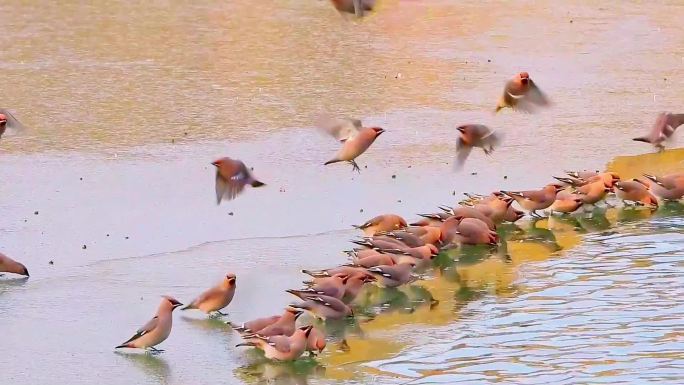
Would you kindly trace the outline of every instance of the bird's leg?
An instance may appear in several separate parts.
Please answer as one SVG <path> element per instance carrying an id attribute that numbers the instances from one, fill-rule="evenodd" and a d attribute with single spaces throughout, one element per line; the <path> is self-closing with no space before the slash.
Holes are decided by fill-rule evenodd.
<path id="1" fill-rule="evenodd" d="M 214 311 L 219 315 L 223 316 L 227 316 L 228 314 L 229 313 L 224 313 L 219 310 Z"/>
<path id="2" fill-rule="evenodd" d="M 350 160 L 349 163 L 351 163 L 353 167 L 353 171 L 358 171 L 356 172 L 360 173 L 360 168 L 356 162 L 354 161 L 356 160 Z"/>
<path id="3" fill-rule="evenodd" d="M 656 148 L 658 153 L 660 153 L 665 151 L 665 146 L 661 144 L 659 144 L 655 145 Z"/>
<path id="4" fill-rule="evenodd" d="M 161 349 L 157 349 L 154 347 L 149 347 L 148 349 L 150 350 L 152 354 L 158 354 L 163 352 L 165 351 Z"/>
<path id="5" fill-rule="evenodd" d="M 530 215 L 536 218 L 542 218 L 542 216 L 537 213 L 536 214 L 536 210 L 532 210 L 530 213 Z"/>

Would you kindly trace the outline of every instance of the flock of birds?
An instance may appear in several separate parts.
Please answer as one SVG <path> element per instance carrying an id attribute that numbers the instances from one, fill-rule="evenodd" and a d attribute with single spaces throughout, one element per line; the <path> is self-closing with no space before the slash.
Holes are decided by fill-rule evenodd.
<path id="1" fill-rule="evenodd" d="M 346 252 L 352 262 L 336 267 L 319 271 L 301 270 L 312 278 L 301 288 L 286 291 L 302 301 L 287 306 L 283 313 L 238 324 L 228 322 L 245 341 L 237 345 L 261 349 L 267 358 L 280 361 L 295 360 L 308 351 L 315 355 L 327 346 L 324 332 L 311 324 L 297 326 L 298 319 L 305 311 L 322 320 L 354 318 L 353 304 L 366 284 L 375 284 L 381 287 L 395 288 L 416 280 L 415 269 L 429 267 L 441 250 L 472 245 L 497 245 L 500 241 L 496 229 L 501 223 L 518 221 L 528 213 L 535 218 L 541 215 L 537 211 L 566 214 L 598 204 L 612 192 L 627 205 L 639 205 L 657 209 L 660 200 L 680 200 L 684 194 L 684 172 L 660 176 L 644 174 L 642 178 L 623 180 L 614 172 L 578 171 L 571 172 L 538 190 L 522 191 L 496 191 L 486 196 L 466 194 L 466 198 L 453 207 L 439 206 L 439 212 L 420 215 L 421 219 L 410 224 L 403 218 L 394 214 L 380 215 L 357 227 L 365 236 L 352 242 L 358 247 Z M 164 296 L 154 317 L 137 330 L 134 335 L 115 348 L 136 348 L 159 352 L 156 346 L 167 339 L 172 329 L 173 311 L 178 308 L 226 315 L 220 311 L 231 303 L 235 294 L 237 277 L 230 273 L 216 286 L 209 289 L 185 306 L 173 297 Z M 347 118 L 335 119 L 325 118 L 315 125 L 341 143 L 340 149 L 325 165 L 346 161 L 360 173 L 356 158 L 365 152 L 385 130 L 379 127 L 363 127 L 361 121 Z M 526 72 L 521 72 L 507 82 L 495 110 L 509 108 L 530 113 L 551 105 L 549 98 L 543 93 Z M 225 157 L 212 163 L 216 168 L 216 202 L 235 199 L 248 185 L 254 187 L 265 186 L 242 161 Z M 458 127 L 456 165 L 461 168 L 473 148 L 480 148 L 489 155 L 501 143 L 501 137 L 487 126 L 479 124 L 467 124 Z M 650 143 L 659 149 L 684 121 L 684 114 L 660 113 L 650 133 L 632 140 Z M 374 1 L 364 0 L 331 0 L 339 11 L 363 16 L 364 12 L 372 10 Z M 0 252 L 0 271 L 29 277 L 27 267 Z M 26 129 L 8 110 L 0 108 L 0 137 L 7 131 Z"/>

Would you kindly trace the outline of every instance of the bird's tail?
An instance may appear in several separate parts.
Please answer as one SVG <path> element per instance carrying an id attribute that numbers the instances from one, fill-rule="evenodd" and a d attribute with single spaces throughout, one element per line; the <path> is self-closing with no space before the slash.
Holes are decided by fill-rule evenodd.
<path id="1" fill-rule="evenodd" d="M 194 305 L 192 304 L 193 303 L 189 304 L 181 308 L 180 310 L 184 311 L 187 310 L 194 309 Z"/>
<path id="2" fill-rule="evenodd" d="M 251 186 L 255 188 L 265 186 L 265 183 L 259 181 L 255 179 L 251 182 Z"/>
<path id="3" fill-rule="evenodd" d="M 245 342 L 234 345 L 237 347 L 256 347 L 257 345 L 256 343 L 247 341 L 249 342 Z"/>
<path id="4" fill-rule="evenodd" d="M 301 272 L 315 278 L 324 277 L 326 277 L 331 276 L 327 273 L 322 271 L 315 271 L 303 269 Z"/>
<path id="5" fill-rule="evenodd" d="M 634 138 L 631 140 L 636 141 L 648 143 L 651 143 L 651 140 L 647 137 L 636 137 L 638 138 Z"/>
<path id="6" fill-rule="evenodd" d="M 327 165 L 335 163 L 342 161 L 338 159 L 332 159 L 324 163 L 324 165 Z"/>
<path id="7" fill-rule="evenodd" d="M 129 343 L 125 343 L 120 345 L 119 345 L 115 347 L 115 349 L 124 348 L 132 347 Z"/>

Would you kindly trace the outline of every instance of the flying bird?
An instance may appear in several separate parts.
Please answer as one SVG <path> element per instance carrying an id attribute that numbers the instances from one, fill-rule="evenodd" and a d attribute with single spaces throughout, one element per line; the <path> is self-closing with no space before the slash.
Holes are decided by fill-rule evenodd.
<path id="1" fill-rule="evenodd" d="M 481 147 L 486 155 L 490 155 L 494 151 L 495 147 L 499 145 L 501 140 L 499 135 L 497 134 L 487 126 L 480 124 L 468 124 L 466 125 L 458 126 L 459 136 L 456 147 L 456 156 L 457 154 L 455 165 L 457 169 L 462 168 L 473 147 Z"/>
<path id="2" fill-rule="evenodd" d="M 228 157 L 224 157 L 211 163 L 216 167 L 216 192 L 217 204 L 220 204 L 222 199 L 231 200 L 237 197 L 243 190 L 246 185 L 250 185 L 255 188 L 266 185 L 253 177 L 250 171 L 242 161 L 236 159 L 232 159 Z"/>
<path id="3" fill-rule="evenodd" d="M 170 334 L 172 327 L 172 312 L 183 304 L 173 298 L 168 296 L 164 296 L 160 304 L 156 315 L 149 321 L 139 329 L 136 332 L 131 338 L 115 348 L 131 348 L 150 349 L 155 352 L 160 352 L 161 350 L 155 348 L 155 346 L 166 340 Z"/>
<path id="4" fill-rule="evenodd" d="M 529 76 L 528 72 L 521 72 L 514 77 L 505 84 L 504 92 L 500 98 L 496 108 L 495 113 L 506 107 L 525 112 L 534 112 L 536 107 L 544 107 L 550 105 L 550 101 Z"/>
<path id="5" fill-rule="evenodd" d="M 349 13 L 354 14 L 358 17 L 363 17 L 366 11 L 372 11 L 375 4 L 375 0 L 331 0 L 331 2 L 336 9 L 341 13 Z"/>
<path id="6" fill-rule="evenodd" d="M 655 146 L 660 151 L 664 150 L 663 142 L 672 136 L 677 128 L 684 123 L 684 114 L 674 114 L 667 112 L 661 112 L 658 116 L 649 133 L 641 137 L 633 138 L 634 141 L 637 141 L 649 143 Z"/>
<path id="7" fill-rule="evenodd" d="M 333 159 L 323 163 L 326 165 L 343 161 L 352 164 L 354 170 L 360 173 L 360 169 L 355 159 L 362 154 L 371 146 L 378 136 L 382 134 L 385 130 L 379 127 L 362 127 L 360 120 L 348 119 L 341 119 L 320 123 L 318 123 L 318 127 L 342 143 L 342 146 Z"/>
<path id="8" fill-rule="evenodd" d="M 7 129 L 14 131 L 21 131 L 25 129 L 25 126 L 18 121 L 8 109 L 0 108 L 0 139 Z"/>
<path id="9" fill-rule="evenodd" d="M 230 304 L 234 296 L 236 287 L 236 275 L 232 273 L 228 273 L 223 279 L 220 284 L 206 291 L 181 310 L 198 309 L 206 313 L 215 312 L 221 315 L 227 315 L 221 312 L 221 310 Z"/>

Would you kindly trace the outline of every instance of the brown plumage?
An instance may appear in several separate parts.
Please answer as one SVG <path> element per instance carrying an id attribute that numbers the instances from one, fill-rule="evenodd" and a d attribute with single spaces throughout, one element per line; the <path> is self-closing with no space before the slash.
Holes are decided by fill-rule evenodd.
<path id="1" fill-rule="evenodd" d="M 482 148 L 486 155 L 490 155 L 500 143 L 500 136 L 488 127 L 481 124 L 467 124 L 467 125 L 458 126 L 459 136 L 456 147 L 456 156 L 455 167 L 458 169 L 462 168 L 470 153 L 474 147 Z"/>
<path id="2" fill-rule="evenodd" d="M 298 328 L 291 336 L 279 335 L 268 337 L 256 334 L 247 341 L 236 345 L 237 346 L 244 346 L 255 347 L 263 351 L 266 358 L 279 361 L 290 361 L 299 358 L 303 353 L 307 346 L 307 341 L 313 327 L 311 325 Z"/>
<path id="3" fill-rule="evenodd" d="M 26 267 L 22 264 L 16 261 L 2 253 L 0 253 L 0 273 L 4 272 L 17 274 L 29 277 L 29 273 Z"/>
<path id="4" fill-rule="evenodd" d="M 610 188 L 606 186 L 604 179 L 596 179 L 592 182 L 589 182 L 583 185 L 576 188 L 576 190 L 580 195 L 582 199 L 584 204 L 594 204 L 604 199 L 611 190 Z"/>
<path id="5" fill-rule="evenodd" d="M 499 112 L 503 108 L 509 107 L 513 109 L 528 112 L 534 112 L 536 106 L 550 106 L 550 101 L 532 80 L 527 72 L 521 72 L 508 81 L 505 86 L 504 91 L 498 102 L 495 112 Z"/>
<path id="6" fill-rule="evenodd" d="M 368 269 L 368 272 L 373 274 L 376 278 L 376 281 L 379 286 L 388 288 L 397 287 L 410 282 L 415 279 L 412 273 L 416 265 L 412 263 L 401 263 L 403 264 L 389 265 L 382 265 L 373 267 Z"/>
<path id="7" fill-rule="evenodd" d="M 217 204 L 220 204 L 222 199 L 232 200 L 238 196 L 243 190 L 246 185 L 250 185 L 253 187 L 260 187 L 266 185 L 253 177 L 250 171 L 242 161 L 234 159 L 228 157 L 224 157 L 211 163 L 216 167 L 216 192 Z"/>
<path id="8" fill-rule="evenodd" d="M 342 146 L 333 159 L 330 160 L 324 163 L 326 165 L 344 161 L 352 164 L 354 170 L 360 172 L 360 169 L 355 159 L 366 151 L 371 146 L 378 136 L 382 134 L 385 130 L 378 127 L 360 127 L 358 131 L 346 137 L 335 137 L 342 142 Z"/>
<path id="9" fill-rule="evenodd" d="M 637 179 L 634 179 L 630 181 L 620 181 L 615 184 L 616 192 L 616 196 L 623 201 L 634 202 L 635 204 L 651 206 L 658 208 L 658 203 L 657 198 L 650 193 L 648 184 Z"/>
<path id="10" fill-rule="evenodd" d="M 684 172 L 671 174 L 660 177 L 646 174 L 644 175 L 650 182 L 650 187 L 654 194 L 665 200 L 680 200 L 684 194 Z"/>
<path id="11" fill-rule="evenodd" d="M 582 196 L 565 191 L 560 191 L 556 196 L 554 203 L 548 208 L 553 212 L 564 213 L 571 213 L 575 211 L 582 206 L 583 202 Z"/>
<path id="12" fill-rule="evenodd" d="M 461 206 L 456 207 L 452 208 L 443 207 L 442 209 L 450 209 L 446 212 L 453 217 L 468 218 L 476 218 L 487 224 L 490 230 L 496 230 L 496 226 L 493 220 L 482 212 L 483 211 L 478 210 L 473 207 Z"/>
<path id="13" fill-rule="evenodd" d="M 25 129 L 25 126 L 18 121 L 9 110 L 0 107 L 0 139 L 7 129 L 14 131 L 20 131 Z"/>
<path id="14" fill-rule="evenodd" d="M 660 150 L 664 149 L 663 142 L 672 136 L 677 128 L 684 123 L 684 114 L 674 114 L 667 112 L 661 112 L 658 116 L 654 124 L 648 134 L 632 139 L 635 141 L 650 143 Z"/>
<path id="15" fill-rule="evenodd" d="M 443 223 L 442 228 L 443 239 L 442 240 L 445 245 L 452 244 L 466 244 L 470 245 L 485 244 L 496 244 L 498 240 L 498 235 L 488 227 L 486 223 L 479 219 L 468 217 L 452 217 Z"/>
<path id="16" fill-rule="evenodd" d="M 220 284 L 207 290 L 189 304 L 180 310 L 198 309 L 206 313 L 217 312 L 218 314 L 225 315 L 220 311 L 230 304 L 234 296 L 236 288 L 236 275 L 232 273 L 228 273 L 223 279 Z"/>
<path id="17" fill-rule="evenodd" d="M 293 308 L 287 307 L 282 315 L 277 315 L 255 319 L 244 323 L 242 325 L 238 325 L 231 322 L 226 323 L 230 325 L 239 333 L 259 333 L 261 330 L 278 323 L 279 321 L 281 322 L 280 326 L 282 327 L 292 319 L 295 320 L 304 312 Z M 292 332 L 294 332 L 294 322 L 292 322 L 293 328 Z"/>
<path id="18" fill-rule="evenodd" d="M 336 9 L 341 13 L 349 13 L 354 14 L 358 17 L 363 17 L 366 11 L 372 11 L 375 4 L 375 0 L 331 0 L 331 2 Z"/>
<path id="19" fill-rule="evenodd" d="M 385 214 L 377 216 L 358 226 L 353 227 L 363 230 L 366 235 L 372 236 L 380 232 L 387 232 L 401 229 L 407 226 L 406 221 L 401 216 L 393 214 Z"/>
<path id="20" fill-rule="evenodd" d="M 555 200 L 557 192 L 558 192 L 564 187 L 558 184 L 549 184 L 540 190 L 518 191 L 519 192 L 507 191 L 501 191 L 502 193 L 507 195 L 514 199 L 522 208 L 529 211 L 532 216 L 539 216 L 536 212 L 536 210 L 542 210 L 547 208 L 552 205 Z"/>

